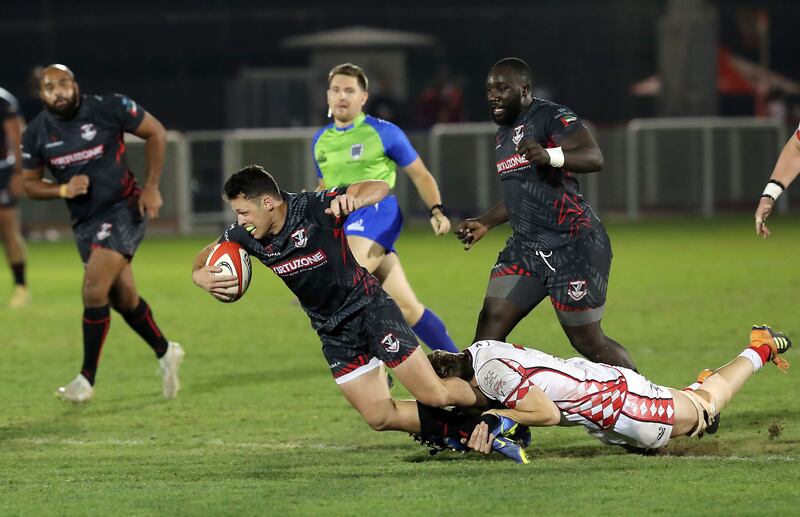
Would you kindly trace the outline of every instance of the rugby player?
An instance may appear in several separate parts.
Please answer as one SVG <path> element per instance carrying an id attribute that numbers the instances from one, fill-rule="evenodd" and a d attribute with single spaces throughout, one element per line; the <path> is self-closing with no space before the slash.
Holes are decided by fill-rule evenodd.
<path id="1" fill-rule="evenodd" d="M 598 172 L 603 166 L 603 156 L 592 136 L 572 110 L 556 103 L 533 97 L 531 93 L 531 70 L 525 62 L 516 58 L 507 58 L 497 62 L 490 70 L 486 85 L 491 117 L 499 127 L 496 138 L 497 173 L 502 185 L 504 200 L 479 217 L 462 221 L 456 233 L 467 251 L 492 228 L 509 221 L 513 232 L 492 269 L 473 342 L 489 339 L 502 341 L 522 319 L 548 295 L 563 329 L 574 348 L 590 360 L 636 369 L 633 361 L 621 345 L 605 335 L 600 324 L 604 311 L 612 254 L 610 240 L 603 225 L 580 193 L 576 173 Z"/>
<path id="2" fill-rule="evenodd" d="M 20 232 L 17 205 L 18 200 L 23 194 L 21 169 L 22 165 L 20 146 L 24 122 L 19 112 L 19 106 L 15 97 L 5 89 L 0 88 L 0 238 L 3 244 L 7 261 L 12 271 L 14 283 L 14 290 L 9 301 L 9 307 L 18 308 L 30 304 L 30 293 L 26 283 L 25 272 L 26 262 L 24 242 Z"/>
<path id="3" fill-rule="evenodd" d="M 774 203 L 780 195 L 800 173 L 800 124 L 794 134 L 788 140 L 778 158 L 771 176 L 761 196 L 755 215 L 756 233 L 766 239 L 772 234 L 766 225 L 766 221 L 773 209 Z"/>
<path id="4" fill-rule="evenodd" d="M 23 137 L 23 174 L 25 191 L 31 199 L 65 199 L 69 210 L 77 247 L 85 268 L 82 288 L 83 314 L 83 362 L 80 372 L 73 381 L 57 389 L 56 395 L 66 401 L 83 402 L 92 399 L 100 354 L 110 323 L 110 308 L 116 310 L 153 350 L 159 362 L 163 379 L 163 395 L 167 398 L 175 397 L 179 389 L 178 371 L 185 352 L 178 343 L 168 341 L 156 323 L 149 305 L 138 293 L 131 265 L 134 254 L 145 234 L 146 218 L 157 218 L 162 202 L 159 187 L 166 145 L 166 133 L 161 123 L 141 106 L 125 95 L 81 95 L 73 72 L 63 64 L 53 64 L 43 70 L 40 82 L 40 95 L 46 109 L 32 120 Z M 123 136 L 125 132 L 134 134 L 145 140 L 148 171 L 144 187 L 140 188 L 134 176 L 127 166 Z M 45 167 L 50 170 L 56 182 L 44 180 Z"/>
<path id="5" fill-rule="evenodd" d="M 229 227 L 220 238 L 200 251 L 194 260 L 192 281 L 207 292 L 224 293 L 224 289 L 237 285 L 237 279 L 229 275 L 218 275 L 223 269 L 205 264 L 216 243 L 226 241 L 235 242 L 279 276 L 299 300 L 322 344 L 322 350 L 334 379 L 342 393 L 372 429 L 378 431 L 397 430 L 427 436 L 446 436 L 452 439 L 466 438 L 480 419 L 487 420 L 488 424 L 506 434 L 513 432 L 513 426 L 504 429 L 499 418 L 493 415 L 463 418 L 438 408 L 451 405 L 469 407 L 479 402 L 476 393 L 468 383 L 460 379 L 438 379 L 397 305 L 380 286 L 378 280 L 354 259 L 344 232 L 346 217 L 361 208 L 378 202 L 389 193 L 389 185 L 383 180 L 368 180 L 317 192 L 292 193 L 281 191 L 273 177 L 260 166 L 250 165 L 232 175 L 224 186 L 224 196 L 236 214 L 237 222 Z M 419 402 L 393 400 L 381 368 L 383 362 Z M 507 439 L 494 446 L 501 453 L 515 460 L 519 454 L 519 447 Z"/>
<path id="6" fill-rule="evenodd" d="M 479 341 L 458 354 L 436 351 L 428 357 L 435 371 L 442 378 L 458 377 L 468 381 L 490 400 L 502 403 L 506 408 L 488 410 L 493 414 L 511 419 L 525 426 L 584 426 L 589 434 L 607 444 L 638 450 L 654 450 L 666 445 L 670 438 L 682 436 L 701 436 L 705 433 L 715 431 L 714 423 L 719 414 L 748 379 L 770 360 L 784 372 L 790 364 L 780 356 L 790 348 L 791 342 L 785 335 L 763 325 L 752 326 L 749 346 L 734 360 L 712 372 L 706 369 L 696 384 L 682 390 L 657 385 L 630 369 L 596 363 L 583 358 L 562 359 L 534 349 L 492 340 Z M 483 422 L 477 425 L 466 444 L 469 448 L 485 453 L 490 452 L 493 438 L 490 428 Z"/>
<path id="7" fill-rule="evenodd" d="M 365 114 L 362 109 L 368 98 L 368 78 L 361 68 L 350 63 L 335 66 L 328 75 L 327 101 L 333 122 L 320 129 L 312 139 L 312 151 L 319 178 L 319 190 L 370 179 L 386 181 L 392 189 L 396 180 L 396 169 L 399 165 L 409 176 L 430 213 L 430 223 L 436 236 L 450 232 L 451 224 L 445 213 L 437 183 L 401 129 L 392 123 Z M 383 289 L 397 302 L 405 319 L 419 338 L 431 348 L 458 351 L 441 319 L 432 311 L 419 302 L 406 277 L 394 246 L 402 229 L 403 219 L 396 197 L 392 194 L 373 205 L 357 210 L 348 217 L 344 227 L 350 249 L 358 262 L 378 278 Z"/>

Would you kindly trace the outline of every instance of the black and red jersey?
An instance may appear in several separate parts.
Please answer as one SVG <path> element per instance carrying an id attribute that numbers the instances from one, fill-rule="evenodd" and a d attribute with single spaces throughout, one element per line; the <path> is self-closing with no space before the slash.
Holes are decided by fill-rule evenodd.
<path id="1" fill-rule="evenodd" d="M 23 136 L 23 168 L 31 170 L 46 167 L 58 183 L 67 183 L 71 177 L 82 174 L 89 176 L 90 184 L 88 194 L 66 200 L 74 225 L 93 219 L 126 202 L 130 202 L 140 191 L 134 176 L 127 166 L 123 136 L 125 132 L 134 132 L 140 125 L 145 115 L 145 109 L 125 95 L 110 94 L 106 95 L 83 95 L 77 113 L 70 120 L 63 120 L 45 110 L 32 120 Z"/>
<path id="2" fill-rule="evenodd" d="M 335 197 L 346 192 L 347 186 L 317 192 L 291 193 L 281 192 L 287 207 L 287 216 L 284 226 L 278 234 L 257 240 L 239 224 L 232 224 L 219 240 L 236 242 L 281 278 L 298 299 L 311 320 L 313 328 L 318 331 L 330 331 L 346 318 L 366 306 L 381 290 L 377 279 L 356 262 L 348 246 L 343 227 L 345 217 L 335 218 L 325 212 Z"/>
<path id="3" fill-rule="evenodd" d="M 516 146 L 522 139 L 533 139 L 545 148 L 558 147 L 563 140 L 575 131 L 584 127 L 579 118 L 568 108 L 550 101 L 534 98 L 532 103 L 525 109 L 510 126 L 500 126 L 496 135 L 496 171 L 502 182 L 504 200 L 516 242 L 537 251 L 552 250 L 569 244 L 572 240 L 580 238 L 599 224 L 599 220 L 580 193 L 578 179 L 568 171 L 551 167 L 539 168 L 517 153 Z"/>

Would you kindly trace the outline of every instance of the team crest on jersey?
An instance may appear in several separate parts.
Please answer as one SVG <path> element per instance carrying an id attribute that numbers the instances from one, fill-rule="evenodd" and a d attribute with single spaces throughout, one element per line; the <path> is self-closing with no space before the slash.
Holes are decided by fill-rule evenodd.
<path id="1" fill-rule="evenodd" d="M 306 246 L 308 241 L 308 237 L 307 232 L 305 228 L 300 228 L 291 234 L 291 238 L 293 239 L 295 247 L 298 248 L 302 248 Z"/>
<path id="2" fill-rule="evenodd" d="M 81 138 L 87 141 L 90 141 L 94 139 L 97 133 L 96 129 L 92 123 L 87 123 L 89 124 L 84 124 L 80 126 Z"/>
<path id="3" fill-rule="evenodd" d="M 521 141 L 524 136 L 524 124 L 518 126 L 514 128 L 514 135 L 512 138 L 512 142 L 516 145 Z"/>
<path id="4" fill-rule="evenodd" d="M 395 353 L 399 350 L 400 346 L 400 342 L 398 338 L 393 334 L 389 333 L 381 339 L 381 343 L 387 352 L 391 353 Z"/>
<path id="5" fill-rule="evenodd" d="M 111 235 L 112 223 L 103 223 L 100 227 L 99 231 L 97 232 L 96 236 L 98 240 L 104 240 Z"/>
<path id="6" fill-rule="evenodd" d="M 578 301 L 582 299 L 586 296 L 588 292 L 587 286 L 585 280 L 579 280 L 575 281 L 570 281 L 568 291 L 567 293 L 570 298 L 575 301 Z"/>
<path id="7" fill-rule="evenodd" d="M 355 161 L 356 160 L 360 159 L 363 153 L 364 148 L 364 144 L 355 144 L 351 146 L 350 151 L 351 159 L 352 157 Z"/>

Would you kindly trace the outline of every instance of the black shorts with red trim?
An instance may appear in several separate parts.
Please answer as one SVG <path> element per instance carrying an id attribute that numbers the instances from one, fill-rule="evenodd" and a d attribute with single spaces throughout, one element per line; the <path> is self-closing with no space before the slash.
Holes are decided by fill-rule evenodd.
<path id="1" fill-rule="evenodd" d="M 568 325 L 579 325 L 601 320 L 605 302 L 612 257 L 611 243 L 603 226 L 600 225 L 586 235 L 564 247 L 548 251 L 535 251 L 520 244 L 512 237 L 500 254 L 492 270 L 486 296 L 506 299 L 526 312 L 530 311 L 548 295 L 562 323 Z"/>
<path id="2" fill-rule="evenodd" d="M 346 319 L 332 330 L 319 332 L 322 343 L 322 350 L 337 383 L 345 382 L 380 365 L 377 361 L 381 361 L 389 367 L 393 368 L 404 362 L 419 345 L 414 332 L 405 321 L 398 306 L 386 293 L 382 291 L 370 304 Z"/>
<path id="3" fill-rule="evenodd" d="M 130 203 L 126 201 L 100 217 L 82 223 L 74 228 L 76 242 L 83 264 L 87 263 L 93 249 L 98 248 L 110 249 L 119 253 L 131 261 L 144 237 L 146 228 L 146 224 L 138 209 L 138 203 Z"/>

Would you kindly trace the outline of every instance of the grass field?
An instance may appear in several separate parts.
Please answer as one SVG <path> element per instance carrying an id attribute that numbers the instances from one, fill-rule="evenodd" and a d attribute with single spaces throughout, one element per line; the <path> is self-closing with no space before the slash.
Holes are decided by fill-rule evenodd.
<path id="1" fill-rule="evenodd" d="M 641 457 L 601 445 L 579 429 L 536 429 L 531 448 L 532 464 L 523 467 L 499 458 L 447 453 L 432 456 L 403 433 L 374 433 L 346 403 L 331 379 L 316 337 L 292 296 L 271 272 L 255 264 L 253 283 L 246 297 L 232 305 L 221 304 L 191 285 L 189 270 L 195 252 L 213 238 L 146 239 L 134 263 L 139 287 L 168 338 L 181 342 L 187 351 L 179 398 L 163 401 L 153 355 L 118 316 L 114 316 L 98 374 L 96 399 L 84 406 L 66 405 L 51 396 L 54 389 L 72 379 L 80 365 L 80 263 L 72 242 L 31 244 L 28 270 L 35 304 L 21 311 L 0 310 L 0 515 L 296 515 L 548 515 L 597 513 L 699 515 L 792 514 L 800 504 L 800 412 L 798 371 L 783 375 L 771 366 L 758 373 L 724 412 L 719 434 L 673 442 L 666 457 Z M 608 223 L 615 253 L 604 330 L 628 348 L 643 373 L 658 383 L 683 387 L 704 367 L 717 367 L 742 351 L 752 322 L 767 322 L 800 339 L 800 218 L 773 217 L 774 236 L 768 242 L 756 239 L 750 218 L 656 220 L 638 224 Z M 420 299 L 443 318 L 460 346 L 470 344 L 488 273 L 505 236 L 498 230 L 465 254 L 454 238 L 436 239 L 423 229 L 409 229 L 397 245 L 409 277 Z M 542 305 L 516 328 L 511 340 L 563 356 L 574 356 L 548 303 Z M 798 365 L 800 356 L 794 349 L 785 356 Z M 0 298 L 5 299 L 11 288 L 3 283 Z M 408 396 L 402 388 L 394 388 L 395 397 Z"/>

